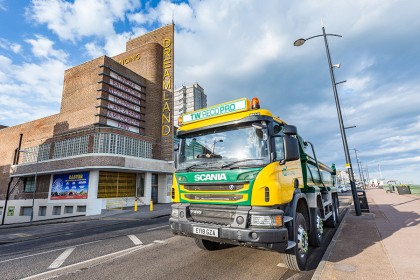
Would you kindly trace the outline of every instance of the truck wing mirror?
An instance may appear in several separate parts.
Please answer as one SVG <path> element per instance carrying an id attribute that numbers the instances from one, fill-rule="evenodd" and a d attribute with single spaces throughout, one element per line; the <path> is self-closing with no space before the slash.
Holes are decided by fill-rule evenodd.
<path id="1" fill-rule="evenodd" d="M 285 135 L 283 139 L 284 143 L 285 151 L 285 155 L 284 162 L 298 160 L 300 157 L 299 147 L 298 140 L 297 138 L 289 136 L 290 135 Z M 296 132 L 296 127 L 295 130 Z"/>
<path id="2" fill-rule="evenodd" d="M 296 126 L 290 125 L 284 125 L 283 132 L 286 135 L 297 135 L 297 130 Z"/>

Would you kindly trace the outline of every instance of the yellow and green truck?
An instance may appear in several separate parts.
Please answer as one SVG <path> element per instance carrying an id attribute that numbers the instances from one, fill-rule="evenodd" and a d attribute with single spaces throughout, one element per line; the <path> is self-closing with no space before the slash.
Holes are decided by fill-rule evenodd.
<path id="1" fill-rule="evenodd" d="M 323 238 L 324 226 L 336 227 L 339 219 L 339 204 L 335 182 L 335 166 L 329 167 L 318 161 L 312 144 L 302 139 L 295 126 L 288 124 L 267 110 L 260 108 L 259 100 L 242 98 L 182 115 L 179 119 L 179 128 L 177 132 L 179 143 L 176 148 L 177 170 L 174 174 L 171 196 L 173 202 L 170 220 L 170 226 L 174 234 L 194 238 L 198 247 L 204 250 L 212 251 L 218 249 L 220 244 L 230 244 L 280 252 L 287 267 L 296 270 L 305 270 L 310 245 L 320 246 Z"/>

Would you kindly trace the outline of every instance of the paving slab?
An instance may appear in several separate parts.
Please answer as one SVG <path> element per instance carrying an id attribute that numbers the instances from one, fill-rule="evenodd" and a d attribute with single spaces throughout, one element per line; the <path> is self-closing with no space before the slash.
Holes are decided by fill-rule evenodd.
<path id="1" fill-rule="evenodd" d="M 356 216 L 353 208 L 347 213 L 342 222 L 317 269 L 312 279 L 420 279 L 420 244 L 418 240 L 420 233 L 420 197 L 413 195 L 399 195 L 395 193 L 387 193 L 382 189 L 368 189 L 366 194 L 370 209 L 370 213 L 364 213 L 360 216 Z"/>

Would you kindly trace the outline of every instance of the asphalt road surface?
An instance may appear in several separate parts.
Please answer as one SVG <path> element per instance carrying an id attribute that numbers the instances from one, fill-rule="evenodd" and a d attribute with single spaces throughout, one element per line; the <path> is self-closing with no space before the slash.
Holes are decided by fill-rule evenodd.
<path id="1" fill-rule="evenodd" d="M 223 246 L 221 250 L 210 252 L 200 250 L 195 244 L 193 239 L 172 235 L 168 225 L 168 216 L 154 219 L 141 221 L 122 219 L 105 219 L 98 221 L 72 223 L 61 225 L 66 229 L 60 234 L 45 235 L 41 238 L 27 240 L 9 244 L 0 245 L 0 279 L 145 279 L 230 279 L 310 279 L 336 230 L 326 228 L 323 245 L 318 248 L 310 248 L 311 251 L 306 272 L 298 272 L 289 270 L 282 265 L 280 254 L 272 252 L 232 246 Z M 340 195 L 342 215 L 349 201 L 349 194 Z"/>

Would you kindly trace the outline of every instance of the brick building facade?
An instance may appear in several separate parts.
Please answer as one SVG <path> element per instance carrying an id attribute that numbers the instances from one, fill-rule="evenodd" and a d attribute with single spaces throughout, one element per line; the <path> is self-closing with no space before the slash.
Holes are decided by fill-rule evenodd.
<path id="1" fill-rule="evenodd" d="M 10 127 L 0 127 L 0 215 L 4 224 L 63 217 L 75 215 L 99 215 L 104 208 L 133 205 L 134 198 L 139 198 L 140 203 L 149 204 L 152 199 L 156 203 L 170 203 L 169 191 L 171 182 L 171 175 L 174 170 L 173 159 L 173 94 L 174 60 L 174 25 L 170 24 L 127 42 L 125 52 L 113 57 L 102 56 L 65 71 L 60 112 L 55 115 Z"/>

